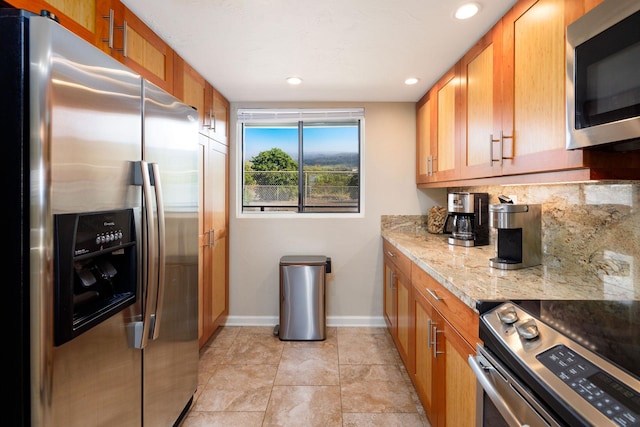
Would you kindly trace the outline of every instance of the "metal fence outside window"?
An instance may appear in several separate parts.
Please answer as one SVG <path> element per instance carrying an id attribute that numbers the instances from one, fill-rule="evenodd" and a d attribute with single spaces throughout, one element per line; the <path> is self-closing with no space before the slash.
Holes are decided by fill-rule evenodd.
<path id="1" fill-rule="evenodd" d="M 352 209 L 357 209 L 359 201 L 359 177 L 357 171 L 303 171 L 303 208 L 319 208 L 325 210 L 333 208 L 337 210 Z M 245 171 L 245 180 L 243 196 L 243 207 L 248 208 L 274 208 L 279 206 L 291 208 L 298 206 L 298 171 Z"/>

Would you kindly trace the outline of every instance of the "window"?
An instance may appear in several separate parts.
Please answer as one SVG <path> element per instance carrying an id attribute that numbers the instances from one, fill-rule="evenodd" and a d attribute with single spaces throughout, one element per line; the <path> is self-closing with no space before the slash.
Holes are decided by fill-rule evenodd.
<path id="1" fill-rule="evenodd" d="M 361 208 L 361 161 L 362 131 L 364 108 L 335 110 L 238 110 L 238 118 L 242 131 L 242 212 L 359 213 Z"/>

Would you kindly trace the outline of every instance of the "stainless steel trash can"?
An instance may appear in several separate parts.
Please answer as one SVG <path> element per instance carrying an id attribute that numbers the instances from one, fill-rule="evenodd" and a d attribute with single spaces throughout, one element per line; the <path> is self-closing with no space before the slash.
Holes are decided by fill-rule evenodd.
<path id="1" fill-rule="evenodd" d="M 326 276 L 331 270 L 331 259 L 325 256 L 283 256 L 280 261 L 280 311 L 279 316 L 280 324 L 276 326 L 275 334 L 282 340 L 324 340 L 326 336 L 326 314 L 325 309 L 326 303 L 325 298 Z"/>

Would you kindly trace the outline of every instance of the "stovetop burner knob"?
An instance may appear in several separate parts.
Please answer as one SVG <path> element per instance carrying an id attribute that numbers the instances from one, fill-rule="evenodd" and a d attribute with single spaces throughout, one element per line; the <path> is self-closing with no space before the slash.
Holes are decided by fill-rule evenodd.
<path id="1" fill-rule="evenodd" d="M 518 316 L 514 306 L 510 305 L 499 311 L 497 313 L 501 322 L 505 324 L 509 324 L 509 325 L 514 323 L 518 320 Z"/>
<path id="2" fill-rule="evenodd" d="M 534 319 L 529 319 L 521 324 L 516 326 L 516 330 L 521 337 L 526 340 L 531 340 L 537 338 L 539 335 L 539 331 L 536 323 Z"/>

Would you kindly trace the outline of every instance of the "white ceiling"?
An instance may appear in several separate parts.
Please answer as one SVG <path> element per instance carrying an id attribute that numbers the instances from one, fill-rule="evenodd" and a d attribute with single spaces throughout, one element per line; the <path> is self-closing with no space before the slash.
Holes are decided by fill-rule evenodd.
<path id="1" fill-rule="evenodd" d="M 349 101 L 372 102 L 393 101 L 416 102 L 517 0 L 476 0 L 481 6 L 480 14 L 466 21 L 458 21 L 453 18 L 454 9 L 465 0 L 122 0 L 124 4 L 156 32 L 181 56 L 197 70 L 230 101 Z M 289 86 L 284 79 L 290 76 L 300 76 L 304 82 L 298 86 Z M 408 76 L 421 79 L 415 86 L 405 86 L 404 81 Z"/>

